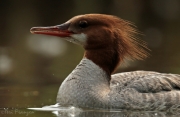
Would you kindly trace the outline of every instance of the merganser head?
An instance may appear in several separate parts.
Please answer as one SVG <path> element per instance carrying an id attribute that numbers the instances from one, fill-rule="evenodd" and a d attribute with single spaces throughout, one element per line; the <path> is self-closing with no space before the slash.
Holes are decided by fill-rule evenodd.
<path id="1" fill-rule="evenodd" d="M 98 14 L 84 14 L 86 15 L 82 15 L 76 16 L 64 23 L 60 25 L 53 26 L 47 27 L 34 27 L 30 29 L 31 33 L 48 35 L 57 36 L 61 38 L 65 39 L 69 41 L 83 46 L 85 50 L 84 58 L 85 57 L 91 60 L 96 64 L 98 65 L 109 74 L 113 74 L 111 73 L 116 69 L 119 64 L 124 58 L 137 59 L 143 59 L 148 56 L 146 51 L 147 49 L 145 42 L 144 44 L 144 41 L 138 40 L 136 37 L 137 31 L 130 22 L 121 19 L 115 16 L 110 15 Z"/>

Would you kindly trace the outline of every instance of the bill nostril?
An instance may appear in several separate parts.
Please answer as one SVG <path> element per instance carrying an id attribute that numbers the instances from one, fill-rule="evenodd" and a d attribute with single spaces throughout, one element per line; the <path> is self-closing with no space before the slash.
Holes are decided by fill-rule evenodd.
<path id="1" fill-rule="evenodd" d="M 58 25 L 55 27 L 61 30 L 67 30 L 69 28 L 70 24 L 71 23 L 63 23 L 65 24 Z"/>

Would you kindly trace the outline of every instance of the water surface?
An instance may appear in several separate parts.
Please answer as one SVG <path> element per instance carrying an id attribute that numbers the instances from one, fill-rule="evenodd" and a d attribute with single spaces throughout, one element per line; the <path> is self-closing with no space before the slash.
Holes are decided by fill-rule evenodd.
<path id="1" fill-rule="evenodd" d="M 113 110 L 99 110 L 81 109 L 73 107 L 60 107 L 59 105 L 55 105 L 56 103 L 56 97 L 59 86 L 59 84 L 39 86 L 37 85 L 22 85 L 24 84 L 18 85 L 3 85 L 3 83 L 0 87 L 0 117 L 28 117 L 26 116 L 33 117 L 178 117 L 180 116 L 180 112 L 155 112 L 133 111 Z"/>

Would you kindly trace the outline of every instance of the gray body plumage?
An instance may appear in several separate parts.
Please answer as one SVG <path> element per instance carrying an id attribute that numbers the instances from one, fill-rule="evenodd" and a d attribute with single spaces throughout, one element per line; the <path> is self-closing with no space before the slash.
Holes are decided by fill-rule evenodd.
<path id="1" fill-rule="evenodd" d="M 146 71 L 139 71 L 120 73 L 111 76 L 111 81 L 108 80 L 110 76 L 107 75 L 105 71 L 88 59 L 84 58 L 80 63 L 64 81 L 60 87 L 57 98 L 58 103 L 63 106 L 70 106 L 81 107 L 94 108 L 117 109 L 140 110 L 160 110 L 175 109 L 180 106 L 180 75 L 174 74 L 164 74 L 156 72 Z"/>

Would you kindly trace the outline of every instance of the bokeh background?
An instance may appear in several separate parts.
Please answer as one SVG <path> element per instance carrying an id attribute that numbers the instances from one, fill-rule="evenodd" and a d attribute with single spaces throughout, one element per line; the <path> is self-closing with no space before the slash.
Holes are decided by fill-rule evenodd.
<path id="1" fill-rule="evenodd" d="M 0 107 L 24 107 L 41 106 L 56 103 L 56 94 L 61 83 L 64 79 L 75 67 L 79 62 L 83 56 L 83 48 L 55 37 L 39 35 L 34 35 L 29 32 L 30 28 L 36 26 L 48 26 L 61 24 L 76 15 L 91 13 L 99 13 L 115 15 L 122 18 L 133 22 L 144 35 L 140 37 L 147 42 L 150 49 L 151 49 L 149 58 L 143 61 L 130 61 L 118 69 L 117 72 L 140 70 L 147 70 L 180 74 L 180 0 L 83 0 L 85 1 L 79 0 L 1 0 L 0 3 L 0 75 Z"/>

